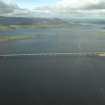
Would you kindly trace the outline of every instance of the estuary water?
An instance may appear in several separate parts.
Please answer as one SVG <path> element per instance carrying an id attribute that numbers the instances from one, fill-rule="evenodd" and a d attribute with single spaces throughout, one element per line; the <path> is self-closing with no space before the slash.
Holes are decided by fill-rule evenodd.
<path id="1" fill-rule="evenodd" d="M 101 28 L 92 26 L 85 25 L 83 26 L 76 25 L 72 25 L 68 27 L 67 27 L 49 28 L 41 29 L 43 28 L 37 29 L 20 29 L 9 31 L 0 32 L 0 37 L 5 36 L 12 37 L 20 37 L 20 40 L 16 40 L 0 41 L 0 54 L 25 54 L 42 53 L 51 53 L 49 52 L 56 53 L 66 53 L 83 52 L 104 52 L 105 50 L 105 30 Z M 21 41 L 21 37 L 28 37 L 26 36 L 32 37 L 29 39 L 22 39 Z"/>
<path id="2" fill-rule="evenodd" d="M 34 29 L 25 29 L 0 32 L 0 36 L 17 36 L 31 36 L 31 39 L 20 40 L 16 40 L 0 41 L 0 105 L 57 105 L 105 105 L 105 58 L 95 55 L 91 56 L 87 55 L 81 55 L 81 51 L 82 53 L 93 52 L 91 53 L 98 52 L 105 52 L 105 30 L 98 27 L 94 27 L 86 26 L 84 27 L 76 25 L 76 26 L 65 27 L 59 28 Z M 47 56 L 52 53 L 54 55 Z M 6 55 L 12 55 L 10 56 L 4 56 Z M 42 56 L 39 55 L 42 54 Z"/>

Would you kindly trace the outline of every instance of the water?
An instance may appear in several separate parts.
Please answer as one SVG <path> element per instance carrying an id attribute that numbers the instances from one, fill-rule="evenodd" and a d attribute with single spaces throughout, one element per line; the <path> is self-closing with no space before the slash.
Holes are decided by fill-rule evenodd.
<path id="1" fill-rule="evenodd" d="M 70 55 L 66 56 L 64 55 L 62 56 L 32 56 L 4 57 L 0 57 L 0 104 L 9 105 L 7 104 L 16 105 L 67 105 L 104 105 L 105 103 L 105 58 L 101 57 L 94 56 L 88 57 L 90 56 L 80 56 L 76 55 L 74 56 Z"/>
<path id="2" fill-rule="evenodd" d="M 12 31 L 0 32 L 0 36 L 31 36 L 32 38 L 33 39 L 24 40 L 20 40 L 8 41 L 0 42 L 0 54 L 22 54 L 43 53 L 53 52 L 58 53 L 65 53 L 82 52 L 104 52 L 105 50 L 105 30 L 100 28 L 85 26 L 81 26 L 83 27 L 73 25 L 72 26 L 60 28 L 55 28 L 37 29 L 26 29 L 16 30 Z"/>
<path id="3" fill-rule="evenodd" d="M 9 105 L 7 104 L 14 105 L 105 105 L 105 58 L 94 55 L 90 56 L 84 53 L 94 52 L 92 53 L 98 52 L 105 51 L 105 30 L 97 27 L 81 27 L 77 25 L 76 26 L 72 25 L 73 26 L 60 28 L 36 29 L 30 29 L 28 30 L 24 29 L 4 32 L 0 32 L 0 36 L 32 36 L 32 39 L 24 40 L 17 40 L 0 42 L 0 104 Z M 80 55 L 82 51 L 83 55 Z"/>

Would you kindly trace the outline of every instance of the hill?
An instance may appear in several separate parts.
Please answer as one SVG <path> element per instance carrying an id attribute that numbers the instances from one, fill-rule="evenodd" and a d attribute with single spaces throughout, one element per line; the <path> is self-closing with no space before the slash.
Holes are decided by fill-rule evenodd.
<path id="1" fill-rule="evenodd" d="M 15 25 L 28 24 L 61 24 L 66 22 L 62 20 L 57 18 L 27 18 L 13 17 L 0 17 L 0 24 L 7 25 Z"/>

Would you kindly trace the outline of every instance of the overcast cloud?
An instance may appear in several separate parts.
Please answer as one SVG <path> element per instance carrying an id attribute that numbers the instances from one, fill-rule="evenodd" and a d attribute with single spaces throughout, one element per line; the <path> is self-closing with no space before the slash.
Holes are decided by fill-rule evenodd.
<path id="1" fill-rule="evenodd" d="M 105 0 L 59 0 L 55 3 L 56 4 L 49 7 L 48 6 L 44 7 L 41 7 L 40 9 L 40 7 L 35 9 L 34 11 L 38 12 L 42 12 L 43 14 L 43 12 L 47 13 L 51 15 L 52 13 L 54 16 L 54 13 L 59 16 L 63 16 L 67 17 L 71 16 L 71 17 L 75 16 L 73 17 L 104 17 L 105 15 Z"/>
<path id="2" fill-rule="evenodd" d="M 17 5 L 16 0 L 0 0 L 0 15 L 3 16 L 37 16 L 35 15 L 42 16 L 40 15 L 47 16 L 51 16 L 58 15 L 59 17 L 59 14 L 64 15 L 77 16 L 81 15 L 88 16 L 105 16 L 105 0 L 57 0 L 55 4 L 48 6 L 46 6 L 42 7 L 44 6 L 38 7 L 36 8 L 31 11 L 26 9 L 22 9 Z"/>
<path id="3" fill-rule="evenodd" d="M 0 16 L 21 16 L 19 17 L 29 16 L 30 15 L 31 17 L 31 14 L 29 10 L 23 9 L 22 9 L 17 5 L 16 0 L 0 0 Z"/>
<path id="4" fill-rule="evenodd" d="M 56 7 L 58 8 L 69 9 L 67 8 L 72 9 L 105 9 L 105 0 L 60 0 L 56 3 Z"/>
<path id="5" fill-rule="evenodd" d="M 15 11 L 15 9 L 17 9 L 18 7 L 15 3 L 14 1 L 16 1 L 14 0 L 14 1 L 13 0 L 7 0 L 5 2 L 3 0 L 0 0 L 0 15 L 7 15 L 13 13 Z M 12 3 L 11 1 L 13 1 Z"/>

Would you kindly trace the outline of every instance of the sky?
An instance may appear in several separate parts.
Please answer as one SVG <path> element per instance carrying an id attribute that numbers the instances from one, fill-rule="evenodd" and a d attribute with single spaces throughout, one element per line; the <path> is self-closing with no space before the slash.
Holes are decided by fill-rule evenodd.
<path id="1" fill-rule="evenodd" d="M 57 0 L 16 0 L 17 3 L 21 8 L 25 8 L 32 9 L 38 6 L 42 6 L 55 4 Z"/>
<path id="2" fill-rule="evenodd" d="M 52 17 L 53 16 L 57 16 L 62 17 L 60 16 L 71 17 L 89 17 L 87 18 L 92 17 L 104 17 L 105 15 L 105 0 L 0 0 L 0 15 L 3 16 L 17 16 L 22 17 L 20 16 L 24 17 L 29 16 L 35 17 L 33 16 L 48 16 Z"/>

